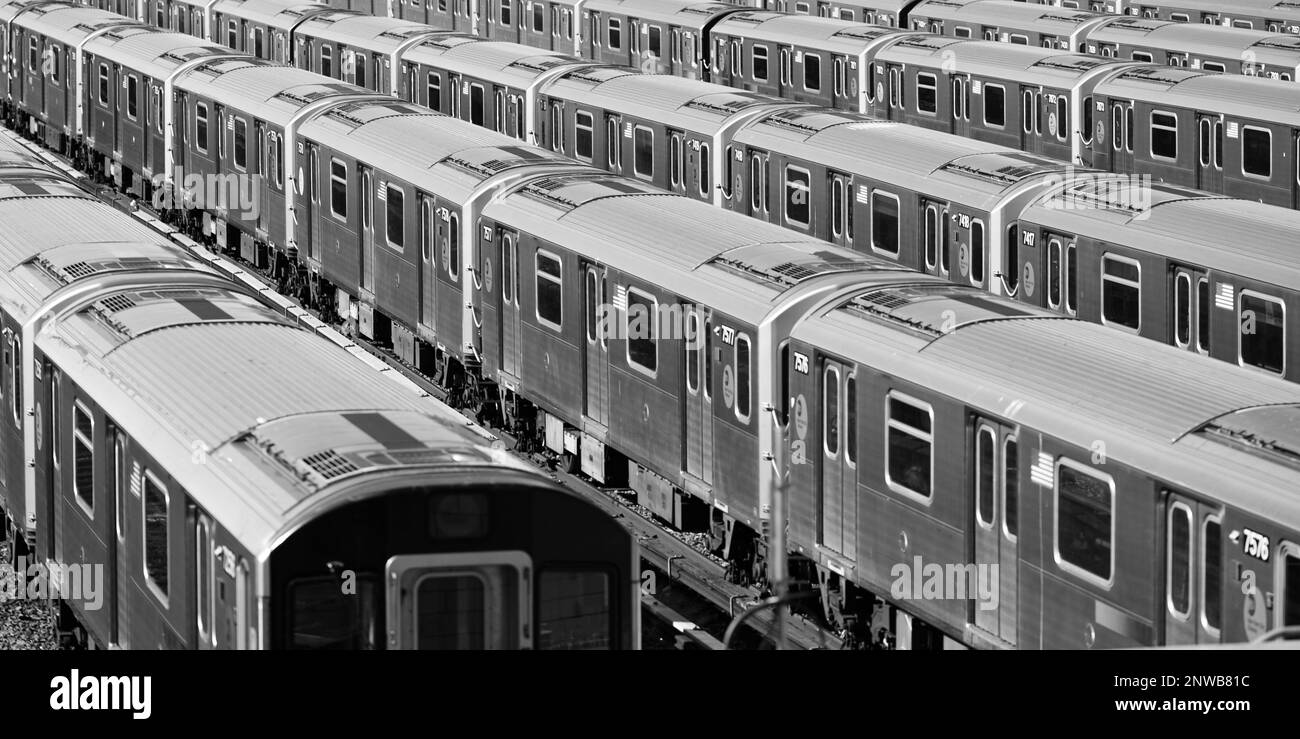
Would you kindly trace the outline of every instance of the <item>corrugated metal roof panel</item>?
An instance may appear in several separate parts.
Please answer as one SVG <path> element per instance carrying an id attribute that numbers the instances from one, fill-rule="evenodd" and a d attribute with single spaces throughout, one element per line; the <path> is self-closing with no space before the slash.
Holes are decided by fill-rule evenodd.
<path id="1" fill-rule="evenodd" d="M 45 250 L 66 244 L 83 243 L 106 243 L 133 241 L 159 242 L 162 237 L 143 223 L 124 217 L 115 208 L 88 198 L 34 198 L 0 201 L 0 222 L 5 225 L 0 231 L 0 269 L 7 270 Z M 56 230 L 49 227 L 54 223 L 60 224 Z"/>

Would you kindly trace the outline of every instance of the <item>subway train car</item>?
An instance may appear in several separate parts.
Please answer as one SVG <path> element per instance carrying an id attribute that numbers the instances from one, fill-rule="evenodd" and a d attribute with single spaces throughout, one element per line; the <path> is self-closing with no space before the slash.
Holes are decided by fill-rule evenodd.
<path id="1" fill-rule="evenodd" d="M 638 548 L 618 522 L 506 453 L 494 437 L 409 384 L 353 355 L 361 350 L 287 301 L 270 301 L 202 249 L 191 252 L 152 227 L 101 202 L 6 135 L 0 137 L 0 250 L 2 254 L 4 431 L 0 433 L 5 524 L 12 557 L 102 579 L 101 599 L 51 579 L 61 603 L 59 625 L 71 643 L 98 648 L 501 649 L 635 648 L 639 643 Z"/>
<path id="2" fill-rule="evenodd" d="M 1178 0 L 1157 2 L 1128 0 L 1055 0 L 1049 4 L 1065 7 L 1090 6 L 1092 10 L 1171 21 L 1267 31 L 1271 33 L 1300 33 L 1300 12 L 1293 3 L 1286 0 L 1234 0 L 1231 5 L 1203 0 Z"/>
<path id="3" fill-rule="evenodd" d="M 262 123 L 282 139 L 287 216 L 266 244 L 303 262 L 328 306 L 358 319 L 362 332 L 416 355 L 454 354 L 458 370 L 442 377 L 500 402 L 499 417 L 599 480 L 625 474 L 644 499 L 668 498 L 657 512 L 686 526 L 705 505 L 736 573 L 760 579 L 771 556 L 763 529 L 776 504 L 788 507 L 795 564 L 820 584 L 825 615 L 836 626 L 895 646 L 1096 647 L 1243 641 L 1300 619 L 1300 517 L 1289 433 L 1300 420 L 1300 389 L 1292 383 L 979 291 L 950 281 L 879 255 L 850 250 L 589 167 L 363 89 L 262 61 L 223 57 L 169 77 L 187 118 L 199 107 L 223 109 L 217 140 L 192 138 L 198 118 L 167 121 L 179 147 L 216 149 L 217 158 L 189 160 L 203 172 L 237 166 L 240 127 Z M 929 562 L 1006 565 L 997 602 L 919 600 L 893 591 L 896 570 Z M 1026 154 L 959 157 L 936 180 L 939 197 L 967 179 L 988 183 L 969 197 L 982 208 L 1003 198 Z M 850 127 L 799 112 L 740 132 L 748 149 L 772 146 L 794 130 L 842 153 Z M 879 182 L 865 188 L 870 220 L 854 232 L 888 247 L 910 241 Z M 252 471 L 272 474 L 298 451 L 297 437 L 259 441 L 233 433 L 220 441 L 235 466 L 249 454 L 280 455 Z M 1011 222 L 991 213 L 987 224 L 956 216 L 949 227 L 1000 234 Z M 86 342 L 118 327 L 84 327 L 72 313 L 64 330 Z M 125 75 L 139 74 L 159 40 L 134 59 L 119 47 Z M 474 530 L 483 519 L 467 501 L 451 529 Z M 269 390 L 294 399 L 300 363 Z M 894 195 L 935 175 L 919 161 Z M 162 330 L 129 339 L 118 362 L 137 353 Z M 409 459 L 366 446 L 359 464 Z M 391 446 L 397 434 L 368 419 L 362 426 Z M 633 315 L 662 315 L 679 318 L 637 329 Z M 243 218 L 233 222 L 240 241 L 258 241 Z M 615 331 L 599 318 L 605 304 L 619 309 Z M 101 11 L 62 7 L 89 25 Z M 783 503 L 776 482 L 788 468 L 792 479 Z M 1268 539 L 1269 559 L 1241 541 Z M 345 639 L 368 627 L 361 619 L 347 622 Z M 289 427 L 254 423 L 252 436 Z M 389 640 L 411 634 L 387 620 Z M 886 121 L 885 132 L 917 130 Z M 332 390 L 306 393 L 328 402 Z M 113 158 L 102 139 L 95 154 Z"/>

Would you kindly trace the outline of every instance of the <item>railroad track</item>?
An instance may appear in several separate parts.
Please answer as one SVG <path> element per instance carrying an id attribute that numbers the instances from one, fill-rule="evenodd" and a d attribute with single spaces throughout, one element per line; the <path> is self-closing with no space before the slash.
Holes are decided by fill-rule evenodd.
<path id="1" fill-rule="evenodd" d="M 711 634 L 657 598 L 654 591 L 668 583 L 680 583 L 704 601 L 732 619 L 764 602 L 759 590 L 727 581 L 725 561 L 692 546 L 680 533 L 648 516 L 624 498 L 627 488 L 598 488 L 580 476 L 553 469 L 540 455 L 518 455 L 548 469 L 553 478 L 599 506 L 625 526 L 640 542 L 643 568 L 643 612 L 670 625 L 699 646 L 709 649 L 724 649 L 720 635 Z M 274 301 L 317 329 L 327 326 L 317 314 L 277 291 L 273 281 L 256 268 L 202 246 L 162 220 L 146 206 L 106 185 L 91 185 L 100 198 L 139 219 L 179 243 L 236 280 L 256 288 L 265 296 L 278 296 Z M 416 368 L 406 364 L 381 346 L 357 336 L 347 336 L 350 352 L 373 365 L 380 362 L 428 395 L 446 402 L 449 393 Z M 797 649 L 841 649 L 844 642 L 812 620 L 785 611 L 785 646 Z M 9 134 L 69 175 L 88 183 L 88 177 L 63 158 L 9 130 Z M 765 638 L 775 626 L 775 614 L 771 608 L 763 608 L 748 617 L 746 624 Z M 516 438 L 499 428 L 491 431 L 504 440 L 509 448 L 515 448 Z M 468 419 L 475 420 L 464 408 L 456 409 Z M 668 581 L 660 584 L 658 572 Z"/>

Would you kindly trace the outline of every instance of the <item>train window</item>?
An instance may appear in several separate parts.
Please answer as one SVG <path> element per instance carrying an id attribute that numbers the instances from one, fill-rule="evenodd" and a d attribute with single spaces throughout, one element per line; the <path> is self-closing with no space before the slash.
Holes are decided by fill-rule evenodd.
<path id="1" fill-rule="evenodd" d="M 1210 294 L 1208 278 L 1200 277 L 1197 283 L 1197 349 L 1202 353 L 1208 353 L 1210 344 Z"/>
<path id="2" fill-rule="evenodd" d="M 1221 119 L 1214 122 L 1214 162 L 1216 169 L 1222 169 L 1223 163 L 1222 155 L 1223 149 L 1223 121 Z"/>
<path id="3" fill-rule="evenodd" d="M 735 340 L 735 355 L 737 379 L 736 400 L 736 414 L 739 420 L 745 423 L 749 422 L 751 410 L 751 348 L 749 336 L 737 334 Z"/>
<path id="4" fill-rule="evenodd" d="M 1240 327 L 1239 362 L 1242 366 L 1251 366 L 1284 375 L 1286 341 L 1285 330 L 1286 320 L 1284 303 L 1279 299 L 1248 290 L 1242 290 L 1239 299 L 1238 323 Z"/>
<path id="5" fill-rule="evenodd" d="M 1201 167 L 1209 167 L 1211 158 L 1211 120 L 1204 118 L 1199 121 L 1198 130 L 1198 154 Z"/>
<path id="6" fill-rule="evenodd" d="M 563 104 L 552 99 L 551 110 L 552 147 L 554 151 L 563 154 L 565 149 L 565 135 L 563 115 Z"/>
<path id="7" fill-rule="evenodd" d="M 512 25 L 511 16 L 511 11 L 514 0 L 500 0 L 499 5 L 499 21 L 502 26 L 508 27 Z"/>
<path id="8" fill-rule="evenodd" d="M 1063 569 L 1108 586 L 1112 579 L 1114 554 L 1113 550 L 1114 522 L 1113 510 L 1115 494 L 1114 483 L 1111 477 L 1068 459 L 1060 459 L 1056 466 L 1056 494 L 1055 539 L 1056 559 Z"/>
<path id="9" fill-rule="evenodd" d="M 332 47 L 327 44 L 323 44 L 321 48 L 320 54 L 321 74 L 328 77 L 332 77 Z"/>
<path id="10" fill-rule="evenodd" d="M 470 88 L 470 122 L 478 126 L 482 126 L 485 119 L 485 92 L 483 86 L 477 83 L 471 83 Z M 558 135 L 558 127 L 556 130 Z"/>
<path id="11" fill-rule="evenodd" d="M 441 78 L 439 74 L 435 72 L 428 72 L 426 78 L 426 106 L 433 110 L 437 111 L 441 111 Z"/>
<path id="12" fill-rule="evenodd" d="M 857 434 L 856 391 L 856 374 L 850 374 L 846 379 L 845 396 L 845 459 L 849 466 L 856 466 L 856 457 L 858 438 Z"/>
<path id="13" fill-rule="evenodd" d="M 1090 96 L 1084 98 L 1082 105 L 1082 121 L 1080 129 L 1080 135 L 1082 140 L 1085 145 L 1091 145 L 1093 137 L 1093 133 L 1092 129 L 1094 124 L 1093 111 L 1093 98 Z"/>
<path id="14" fill-rule="evenodd" d="M 785 218 L 787 223 L 808 226 L 810 222 L 810 174 L 808 170 L 788 164 L 785 169 L 786 196 L 785 201 Z"/>
<path id="15" fill-rule="evenodd" d="M 1126 106 L 1124 111 L 1125 119 L 1125 148 L 1129 153 L 1133 153 L 1134 127 L 1133 105 Z"/>
<path id="16" fill-rule="evenodd" d="M 52 82 L 56 85 L 60 84 L 60 72 L 62 52 L 62 48 L 57 45 L 51 45 L 48 51 L 49 72 Z"/>
<path id="17" fill-rule="evenodd" d="M 679 185 L 681 181 L 681 172 L 682 166 L 681 161 L 683 154 L 683 144 L 681 134 L 675 133 L 670 136 L 670 155 L 669 159 L 670 167 L 670 178 L 671 184 L 675 187 Z"/>
<path id="18" fill-rule="evenodd" d="M 254 29 L 253 34 L 253 55 L 259 59 L 264 58 L 264 32 L 262 28 L 259 27 Z"/>
<path id="19" fill-rule="evenodd" d="M 985 237 L 985 227 L 983 222 L 979 220 L 972 220 L 970 228 L 970 246 L 971 250 L 970 261 L 970 279 L 974 285 L 982 285 L 984 281 Z"/>
<path id="20" fill-rule="evenodd" d="M 215 645 L 214 631 L 211 627 L 214 623 L 213 574 L 213 550 L 211 538 L 211 525 L 208 517 L 199 514 L 196 523 L 195 555 L 196 571 L 196 612 L 198 633 L 204 641 Z"/>
<path id="21" fill-rule="evenodd" d="M 1276 612 L 1277 627 L 1285 627 L 1300 625 L 1300 549 L 1292 542 L 1282 542 L 1278 575 L 1277 596 L 1280 606 Z"/>
<path id="22" fill-rule="evenodd" d="M 850 22 L 854 21 L 854 11 L 850 9 L 840 9 L 839 14 L 839 19 L 843 21 Z"/>
<path id="23" fill-rule="evenodd" d="M 432 205 L 428 199 L 419 197 L 419 217 L 418 228 L 421 258 L 427 264 L 431 257 L 431 250 L 432 232 L 431 225 Z"/>
<path id="24" fill-rule="evenodd" d="M 15 335 L 10 338 L 10 352 L 13 358 L 12 370 L 10 374 L 10 385 L 11 408 L 13 418 L 18 427 L 22 429 L 22 414 L 23 410 L 22 391 L 22 378 L 23 358 L 21 340 L 19 336 Z M 57 384 L 57 377 L 53 377 L 51 381 Z"/>
<path id="25" fill-rule="evenodd" d="M 1018 251 L 1020 243 L 1019 230 L 1018 225 L 1014 223 L 1007 228 L 1006 239 L 1006 258 L 1002 278 L 1005 288 L 1013 296 L 1018 286 L 1020 268 Z"/>
<path id="26" fill-rule="evenodd" d="M 900 210 L 899 197 L 879 190 L 873 190 L 871 194 L 871 213 L 872 245 L 874 249 L 897 257 L 899 253 L 899 214 Z"/>
<path id="27" fill-rule="evenodd" d="M 611 49 L 621 49 L 621 19 L 611 18 L 608 23 L 608 47 Z M 535 30 L 540 33 L 541 29 L 539 20 L 541 16 L 538 12 L 535 16 Z M 538 3 L 533 7 L 540 8 L 542 4 Z"/>
<path id="28" fill-rule="evenodd" d="M 531 3 L 533 12 L 532 17 L 532 28 L 535 33 L 543 33 L 545 21 L 545 3 L 541 2 Z M 618 22 L 615 18 L 610 21 L 610 27 L 611 39 L 617 39 L 617 26 Z M 611 48 L 618 48 L 617 43 L 611 40 Z"/>
<path id="29" fill-rule="evenodd" d="M 346 221 L 348 212 L 347 181 L 347 164 L 337 159 L 331 159 L 331 209 L 333 214 L 340 219 Z"/>
<path id="30" fill-rule="evenodd" d="M 1245 20 L 1237 20 L 1233 21 L 1233 28 L 1246 29 L 1253 29 L 1253 22 Z"/>
<path id="31" fill-rule="evenodd" d="M 146 472 L 143 483 L 143 525 L 144 573 L 151 590 L 163 603 L 167 602 L 169 591 L 169 538 L 168 525 L 170 500 L 168 491 L 151 472 Z"/>
<path id="32" fill-rule="evenodd" d="M 1022 107 L 1021 111 L 1022 117 L 1022 130 L 1026 133 L 1032 133 L 1033 129 L 1034 107 L 1034 102 L 1035 96 L 1032 90 L 1025 90 L 1022 94 Z"/>
<path id="33" fill-rule="evenodd" d="M 887 396 L 887 413 L 886 482 L 891 489 L 902 493 L 920 496 L 928 503 L 931 496 L 931 481 L 933 473 L 932 447 L 933 443 L 933 410 L 929 404 L 899 393 L 892 391 Z"/>
<path id="34" fill-rule="evenodd" d="M 543 569 L 538 586 L 538 650 L 574 649 L 597 650 L 611 649 L 612 643 L 612 602 L 609 574 L 599 571 L 549 570 Z"/>
<path id="35" fill-rule="evenodd" d="M 1250 126 L 1242 126 L 1242 170 L 1245 175 L 1267 179 L 1271 176 L 1271 130 Z"/>
<path id="36" fill-rule="evenodd" d="M 1176 278 L 1175 295 L 1175 332 L 1174 336 L 1177 347 L 1186 348 L 1191 343 L 1191 278 L 1186 272 L 1179 272 Z"/>
<path id="37" fill-rule="evenodd" d="M 970 28 L 958 26 L 954 28 L 954 33 L 955 37 L 967 39 L 971 38 L 972 33 Z"/>
<path id="38" fill-rule="evenodd" d="M 454 282 L 459 277 L 460 265 L 459 257 L 461 244 L 459 229 L 459 213 L 451 212 L 448 219 L 448 273 Z"/>
<path id="39" fill-rule="evenodd" d="M 1296 160 L 1296 180 L 1299 185 L 1300 183 L 1300 137 L 1297 137 L 1295 148 Z"/>
<path id="40" fill-rule="evenodd" d="M 1169 519 L 1167 528 L 1166 587 L 1166 605 L 1171 614 L 1179 619 L 1186 619 L 1191 610 L 1192 560 L 1191 511 L 1184 503 L 1174 503 L 1169 510 Z"/>
<path id="41" fill-rule="evenodd" d="M 1103 256 L 1102 265 L 1102 318 L 1104 324 L 1126 327 L 1135 331 L 1139 330 L 1141 313 L 1140 300 L 1140 266 L 1138 262 L 1128 258 L 1108 254 Z"/>
<path id="42" fill-rule="evenodd" d="M 386 239 L 389 246 L 401 252 L 404 248 L 404 193 L 402 189 L 391 184 L 386 187 Z"/>
<path id="43" fill-rule="evenodd" d="M 766 46 L 755 44 L 752 50 L 752 61 L 751 76 L 754 81 L 768 81 L 768 50 Z"/>
<path id="44" fill-rule="evenodd" d="M 736 152 L 732 146 L 728 145 L 723 151 L 722 168 L 720 175 L 720 186 L 722 194 L 726 199 L 731 200 L 733 193 L 733 163 L 738 157 L 739 152 Z"/>
<path id="45" fill-rule="evenodd" d="M 626 356 L 629 366 L 653 377 L 657 374 L 657 342 L 659 334 L 658 319 L 658 300 L 648 293 L 636 288 L 629 288 L 627 292 L 628 307 L 626 317 Z"/>
<path id="46" fill-rule="evenodd" d="M 1131 56 L 1133 61 L 1149 63 L 1153 61 L 1153 57 L 1151 53 L 1138 51 L 1134 51 Z"/>
<path id="47" fill-rule="evenodd" d="M 634 128 L 633 142 L 634 146 L 634 173 L 639 177 L 649 180 L 653 180 L 654 174 L 654 132 L 649 127 L 638 125 Z"/>
<path id="48" fill-rule="evenodd" d="M 933 114 L 937 112 L 937 79 L 935 75 L 928 73 L 916 73 L 916 98 L 917 110 L 922 113 Z"/>
<path id="49" fill-rule="evenodd" d="M 1172 21 L 1185 23 L 1190 21 L 1188 14 L 1182 13 L 1171 13 L 1170 17 Z"/>
<path id="50" fill-rule="evenodd" d="M 1066 245 L 1065 254 L 1065 275 L 1064 279 L 1065 307 L 1068 314 L 1076 315 L 1076 274 L 1077 252 L 1076 243 L 1072 242 Z"/>
<path id="51" fill-rule="evenodd" d="M 993 429 L 987 426 L 979 426 L 976 437 L 976 486 L 977 516 L 980 524 L 984 527 L 992 527 L 994 521 L 995 501 L 995 467 L 996 435 Z"/>
<path id="52" fill-rule="evenodd" d="M 1006 535 L 1013 540 L 1018 537 L 1018 506 L 1019 476 L 1018 443 L 1016 437 L 1007 437 L 1003 443 L 1003 477 L 1002 481 L 1003 497 L 1003 525 Z"/>
<path id="53" fill-rule="evenodd" d="M 243 171 L 247 166 L 247 123 L 243 118 L 235 117 L 234 122 L 234 165 Z"/>
<path id="54" fill-rule="evenodd" d="M 50 391 L 51 449 L 52 460 L 54 468 L 59 468 L 61 464 L 62 445 L 61 426 L 61 411 L 60 392 L 61 380 L 58 374 L 54 373 L 51 377 L 50 384 Z M 15 366 L 20 375 L 22 365 L 17 362 Z"/>
<path id="55" fill-rule="evenodd" d="M 238 32 L 237 23 L 235 20 L 229 20 L 227 26 L 227 41 L 226 46 L 231 49 L 238 49 L 239 36 Z"/>
<path id="56" fill-rule="evenodd" d="M 1004 127 L 1006 118 L 1005 111 L 1005 89 L 1002 85 L 986 84 L 984 90 L 984 105 L 983 118 L 985 125 L 1000 128 Z"/>
<path id="57" fill-rule="evenodd" d="M 134 75 L 129 75 L 127 81 L 127 115 L 132 120 L 137 120 L 138 116 L 138 99 L 139 87 L 138 78 Z"/>
<path id="58" fill-rule="evenodd" d="M 650 54 L 656 59 L 662 56 L 661 51 L 661 28 L 657 26 L 650 26 L 648 30 L 648 49 Z"/>
<path id="59" fill-rule="evenodd" d="M 765 182 L 765 169 L 760 155 L 754 154 L 750 157 L 749 178 L 749 184 L 752 210 L 756 213 L 765 209 L 762 195 Z"/>
<path id="60" fill-rule="evenodd" d="M 1056 111 L 1054 129 L 1054 133 L 1060 141 L 1065 141 L 1068 137 L 1069 126 L 1068 113 L 1068 101 L 1065 95 L 1057 95 L 1055 105 Z"/>
<path id="61" fill-rule="evenodd" d="M 33 35 L 29 40 L 28 68 L 32 73 L 37 72 L 38 66 L 38 60 L 40 57 L 37 39 Z M 20 57 L 20 51 L 14 55 Z"/>
<path id="62" fill-rule="evenodd" d="M 1028 45 L 1029 42 L 1028 37 L 1022 34 L 1011 34 L 1009 37 L 1009 42 L 1013 44 L 1022 45 Z"/>
<path id="63" fill-rule="evenodd" d="M 924 220 L 924 234 L 925 262 L 926 268 L 932 270 L 936 268 L 940 225 L 937 205 L 926 205 Z"/>
<path id="64" fill-rule="evenodd" d="M 833 459 L 838 457 L 840 437 L 839 388 L 840 377 L 838 368 L 834 366 L 825 366 L 823 380 L 823 403 L 822 407 L 824 452 L 827 456 Z"/>
<path id="65" fill-rule="evenodd" d="M 617 170 L 621 156 L 619 130 L 617 119 L 611 118 L 607 122 L 607 153 L 608 165 L 611 170 Z"/>
<path id="66" fill-rule="evenodd" d="M 513 236 L 507 233 L 502 235 L 501 243 L 502 275 L 502 291 L 503 303 L 509 304 L 513 301 L 517 306 L 517 288 L 514 283 L 517 271 L 517 254 Z"/>
<path id="67" fill-rule="evenodd" d="M 864 91 L 868 102 L 873 103 L 876 101 L 877 90 L 876 89 L 876 67 L 874 63 L 867 63 L 866 68 L 867 78 Z"/>
<path id="68" fill-rule="evenodd" d="M 197 150 L 203 153 L 208 153 L 208 106 L 204 103 L 197 103 L 195 110 L 196 131 L 195 144 Z"/>
<path id="69" fill-rule="evenodd" d="M 112 440 L 112 457 L 107 475 L 108 493 L 114 502 L 115 514 L 115 532 L 118 540 L 123 541 L 126 530 L 124 488 L 122 477 L 124 470 L 124 455 L 123 444 L 118 431 L 111 430 L 107 433 Z"/>
<path id="70" fill-rule="evenodd" d="M 334 575 L 294 580 L 288 586 L 290 614 L 289 619 L 290 649 L 377 649 L 378 645 L 380 624 L 378 612 L 379 597 L 376 591 L 375 577 L 361 572 L 356 579 L 355 593 L 343 593 Z M 247 647 L 245 630 L 237 627 L 237 645 Z M 236 600 L 242 599 L 242 592 L 237 583 Z M 243 613 L 236 603 L 236 614 Z"/>
<path id="71" fill-rule="evenodd" d="M 1219 516 L 1207 516 L 1203 525 L 1202 547 L 1201 598 L 1201 617 L 1203 627 L 1213 635 L 1217 635 L 1221 627 L 1222 589 L 1221 578 L 1221 520 Z"/>
<path id="72" fill-rule="evenodd" d="M 692 310 L 687 314 L 687 327 L 685 348 L 686 358 L 686 383 L 688 391 L 692 394 L 698 393 L 700 381 L 700 349 L 702 341 L 699 312 Z M 788 377 L 783 365 L 783 381 L 788 383 Z M 787 360 L 784 356 L 788 349 L 783 345 L 783 364 Z M 787 394 L 783 392 L 783 397 Z"/>
<path id="73" fill-rule="evenodd" d="M 711 153 L 709 144 L 701 143 L 698 162 L 698 183 L 699 191 L 702 196 L 708 197 L 712 191 L 711 172 Z"/>
<path id="74" fill-rule="evenodd" d="M 1202 71 L 1222 73 L 1226 71 L 1226 67 L 1223 63 L 1217 62 L 1205 61 L 1202 65 Z"/>
<path id="75" fill-rule="evenodd" d="M 73 453 L 74 476 L 73 483 L 74 490 L 81 506 L 93 520 L 94 500 L 94 423 L 91 413 L 79 402 L 74 402 L 73 413 L 74 426 Z"/>
<path id="76" fill-rule="evenodd" d="M 1115 151 L 1120 151 L 1123 146 L 1123 107 L 1115 104 L 1112 108 L 1112 144 Z"/>
<path id="77" fill-rule="evenodd" d="M 805 90 L 815 92 L 821 90 L 820 56 L 815 54 L 806 54 L 804 56 L 804 86 Z"/>
<path id="78" fill-rule="evenodd" d="M 594 141 L 593 134 L 594 120 L 591 113 L 584 111 L 577 111 L 575 118 L 575 155 L 580 161 L 592 162 Z"/>
<path id="79" fill-rule="evenodd" d="M 593 266 L 586 271 L 585 300 L 586 323 L 587 339 L 588 343 L 594 345 L 599 335 L 608 328 L 604 324 L 600 302 L 599 289 L 599 278 Z M 506 251 L 503 244 L 502 255 L 503 266 L 506 259 Z M 509 290 L 503 284 L 503 295 L 509 296 Z M 510 303 L 507 296 L 505 302 Z M 503 273 L 507 269 L 503 267 Z"/>
<path id="80" fill-rule="evenodd" d="M 559 256 L 540 250 L 536 253 L 536 316 L 539 322 L 558 331 L 562 329 L 563 309 L 563 290 L 562 263 Z"/>
<path id="81" fill-rule="evenodd" d="M 1161 159 L 1176 160 L 1178 149 L 1177 145 L 1178 129 L 1177 115 L 1165 112 L 1152 111 L 1150 121 L 1150 153 L 1152 157 Z"/>

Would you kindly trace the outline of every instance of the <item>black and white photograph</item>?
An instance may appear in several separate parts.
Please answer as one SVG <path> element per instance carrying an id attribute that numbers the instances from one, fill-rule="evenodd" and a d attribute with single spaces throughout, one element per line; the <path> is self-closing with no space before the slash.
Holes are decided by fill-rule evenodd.
<path id="1" fill-rule="evenodd" d="M 0 670 L 54 722 L 76 713 L 161 721 L 210 699 L 181 688 L 191 674 L 228 685 L 253 671 L 266 685 L 428 700 L 402 673 L 441 664 L 438 679 L 467 686 L 505 674 L 558 688 L 570 670 L 611 689 L 700 679 L 774 697 L 839 691 L 812 674 L 896 673 L 895 681 L 971 681 L 977 668 L 955 655 L 887 655 L 891 652 L 986 651 L 978 669 L 1013 673 L 1035 699 L 1087 705 L 1101 718 L 1290 715 L 1300 631 L 1300 3 L 1281 0 L 0 0 Z M 701 655 L 510 659 L 450 652 L 841 652 L 700 665 Z M 294 653 L 434 650 L 417 662 Z M 1024 678 L 1051 669 L 1071 699 Z M 267 656 L 155 654 L 252 650 Z"/>

